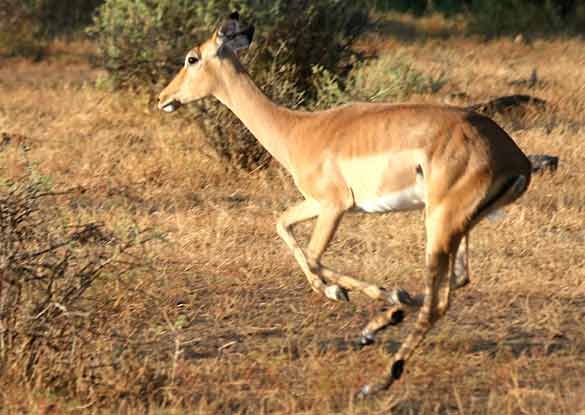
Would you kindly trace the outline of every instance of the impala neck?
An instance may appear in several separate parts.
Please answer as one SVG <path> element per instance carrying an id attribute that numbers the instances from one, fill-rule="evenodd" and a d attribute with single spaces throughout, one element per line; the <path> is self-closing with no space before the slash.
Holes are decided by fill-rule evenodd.
<path id="1" fill-rule="evenodd" d="M 215 91 L 214 96 L 231 110 L 244 124 L 269 153 L 286 168 L 290 171 L 290 144 L 289 135 L 295 123 L 295 112 L 272 102 L 254 83 L 238 62 L 233 65 L 229 64 L 221 71 L 222 77 L 219 88 Z"/>

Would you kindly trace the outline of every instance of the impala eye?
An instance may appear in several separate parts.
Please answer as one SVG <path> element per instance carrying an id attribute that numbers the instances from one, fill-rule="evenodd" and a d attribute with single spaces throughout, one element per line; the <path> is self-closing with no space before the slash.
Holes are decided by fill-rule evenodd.
<path id="1" fill-rule="evenodd" d="M 188 64 L 193 65 L 197 63 L 198 61 L 199 60 L 195 57 L 191 56 L 187 59 Z"/>

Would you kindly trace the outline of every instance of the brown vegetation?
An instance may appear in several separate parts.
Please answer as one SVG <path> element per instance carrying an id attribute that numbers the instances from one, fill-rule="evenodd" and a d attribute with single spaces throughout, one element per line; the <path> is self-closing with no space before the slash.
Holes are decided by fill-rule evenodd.
<path id="1" fill-rule="evenodd" d="M 412 320 L 386 333 L 382 344 L 357 352 L 348 346 L 378 307 L 355 294 L 349 304 L 330 303 L 312 292 L 293 259 L 275 233 L 275 217 L 299 197 L 291 181 L 278 167 L 250 173 L 227 171 L 209 151 L 196 122 L 157 112 L 147 95 L 96 88 L 93 81 L 99 75 L 79 59 L 79 45 L 73 58 L 59 53 L 70 46 L 55 47 L 54 57 L 40 64 L 17 60 L 0 61 L 0 173 L 3 181 L 33 176 L 56 191 L 74 191 L 57 199 L 61 214 L 72 223 L 102 223 L 105 234 L 122 235 L 145 228 L 159 235 L 141 248 L 139 259 L 148 266 L 112 271 L 92 287 L 91 301 L 83 305 L 89 324 L 82 326 L 84 341 L 70 346 L 78 364 L 72 368 L 48 346 L 33 372 L 21 377 L 23 361 L 13 360 L 0 379 L 0 413 L 246 414 L 279 413 L 330 414 L 582 414 L 585 409 L 585 329 L 584 184 L 582 162 L 585 127 L 585 41 L 570 39 L 539 40 L 529 45 L 508 39 L 486 42 L 461 37 L 397 41 L 395 36 L 368 35 L 361 42 L 384 56 L 409 56 L 415 68 L 430 77 L 444 76 L 447 82 L 441 93 L 464 91 L 475 103 L 510 94 L 530 94 L 548 102 L 547 111 L 528 111 L 519 118 L 497 117 L 527 153 L 559 155 L 561 162 L 555 175 L 536 176 L 527 194 L 499 221 L 479 224 L 471 239 L 472 284 L 455 293 L 453 307 L 416 354 L 403 379 L 377 401 L 356 403 L 352 396 L 369 375 L 382 371 Z M 385 286 L 420 291 L 424 257 L 421 213 L 375 216 L 348 215 L 324 261 Z M 541 82 L 532 88 L 509 85 L 512 80 L 527 78 L 536 66 Z M 427 93 L 411 97 L 413 102 L 440 102 L 440 95 Z M 371 75 L 383 80 L 383 72 Z"/>

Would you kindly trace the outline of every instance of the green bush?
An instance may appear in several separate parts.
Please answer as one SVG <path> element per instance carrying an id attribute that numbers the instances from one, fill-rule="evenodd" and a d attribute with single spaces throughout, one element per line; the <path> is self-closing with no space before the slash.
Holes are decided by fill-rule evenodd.
<path id="1" fill-rule="evenodd" d="M 260 88 L 273 99 L 290 107 L 308 106 L 318 97 L 312 66 L 319 65 L 337 76 L 342 84 L 351 68 L 351 59 L 354 54 L 353 43 L 368 25 L 368 14 L 362 0 L 293 0 L 289 1 L 245 0 L 236 3 L 228 0 L 200 2 L 189 0 L 107 0 L 100 8 L 90 32 L 99 44 L 99 64 L 108 70 L 115 84 L 120 86 L 145 87 L 154 92 L 166 84 L 182 65 L 186 51 L 209 36 L 219 20 L 238 5 L 242 20 L 256 25 L 256 34 L 252 47 L 242 55 L 242 61 Z M 251 135 L 228 110 L 211 100 L 205 100 L 192 108 L 200 116 L 210 144 L 220 156 L 235 165 L 248 169 L 264 164 L 267 155 Z"/>
<path id="2" fill-rule="evenodd" d="M 35 57 L 42 55 L 43 44 L 40 40 L 40 34 L 41 30 L 40 23 L 24 5 L 20 1 L 14 0 L 6 0 L 5 7 L 0 8 L 0 53 L 11 56 L 17 55 Z"/>
<path id="3" fill-rule="evenodd" d="M 545 0 L 541 2 L 536 2 L 528 0 L 501 0 L 497 1 L 487 0 L 473 0 L 471 12 L 471 19 L 468 26 L 471 32 L 483 34 L 490 37 L 530 32 L 543 33 L 549 33 L 563 28 L 563 23 L 559 15 L 558 8 L 552 0 Z"/>
<path id="4" fill-rule="evenodd" d="M 468 6 L 469 0 L 368 0 L 368 5 L 378 11 L 386 12 L 389 11 L 393 11 L 405 13 L 411 13 L 417 15 L 422 15 L 426 13 L 439 12 L 449 15 L 462 12 Z"/>
<path id="5" fill-rule="evenodd" d="M 4 54 L 26 56 L 41 58 L 48 39 L 58 35 L 69 34 L 90 23 L 95 9 L 104 0 L 0 0 L 0 48 Z"/>
<path id="6" fill-rule="evenodd" d="M 334 74 L 319 66 L 314 67 L 315 74 L 314 79 L 318 81 L 315 87 L 318 91 L 317 98 L 314 102 L 314 109 L 328 108 L 341 102 L 358 101 L 376 102 L 383 101 L 402 101 L 416 94 L 432 94 L 438 92 L 446 82 L 442 74 L 437 77 L 428 76 L 415 69 L 405 56 L 398 54 L 389 54 L 378 58 L 374 60 L 356 65 L 348 75 L 342 85 Z"/>

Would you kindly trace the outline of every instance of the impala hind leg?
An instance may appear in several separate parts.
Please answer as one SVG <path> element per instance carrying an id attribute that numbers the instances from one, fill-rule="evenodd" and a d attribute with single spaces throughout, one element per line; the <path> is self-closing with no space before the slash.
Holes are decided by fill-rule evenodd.
<path id="1" fill-rule="evenodd" d="M 407 314 L 418 311 L 423 304 L 424 300 L 424 295 L 420 294 L 412 296 L 406 291 L 401 289 L 397 289 L 392 292 L 390 300 L 391 307 L 372 318 L 363 330 L 357 342 L 358 347 L 366 346 L 374 343 L 377 334 L 384 329 L 388 327 L 400 324 Z M 453 258 L 453 262 L 450 267 L 450 287 L 457 289 L 464 287 L 469 283 L 469 265 L 468 261 L 469 237 L 469 231 L 462 239 L 457 250 L 457 254 Z"/>
<path id="2" fill-rule="evenodd" d="M 454 288 L 456 289 L 461 288 L 465 286 L 470 283 L 469 264 L 469 231 L 464 236 L 459 246 L 453 267 L 454 279 Z"/>
<path id="3" fill-rule="evenodd" d="M 393 358 L 389 371 L 381 380 L 373 384 L 364 386 L 359 392 L 358 397 L 364 397 L 389 388 L 393 382 L 401 377 L 405 364 L 437 320 L 441 318 L 448 309 L 451 289 L 455 274 L 449 270 L 454 265 L 456 254 L 462 235 L 446 230 L 443 222 L 438 222 L 438 226 L 427 226 L 427 265 L 423 303 L 419 310 L 417 320 L 414 328 Z"/>
<path id="4" fill-rule="evenodd" d="M 361 348 L 365 346 L 373 344 L 375 342 L 376 336 L 379 332 L 389 326 L 399 325 L 403 320 L 406 314 L 405 307 L 401 304 L 391 306 L 389 309 L 382 312 L 370 320 L 364 329 L 363 329 L 361 334 L 357 341 L 357 347 Z"/>

